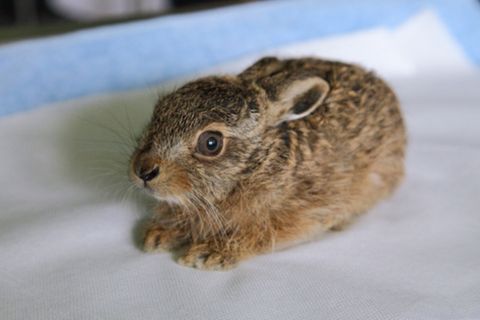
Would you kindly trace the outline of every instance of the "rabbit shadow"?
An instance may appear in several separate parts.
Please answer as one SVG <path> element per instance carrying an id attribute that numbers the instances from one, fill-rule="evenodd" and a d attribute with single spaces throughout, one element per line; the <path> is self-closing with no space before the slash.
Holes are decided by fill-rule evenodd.
<path id="1" fill-rule="evenodd" d="M 154 204 L 153 200 L 131 184 L 128 177 L 128 171 L 130 156 L 134 150 L 138 139 L 149 120 L 156 101 L 161 93 L 150 91 L 140 91 L 100 97 L 83 99 L 72 103 L 75 110 L 68 110 L 66 120 L 60 133 L 66 178 L 74 181 L 75 185 L 84 189 L 89 193 L 88 202 L 97 204 L 120 201 L 131 208 L 138 214 L 137 222 L 132 230 L 131 237 L 135 246 L 140 249 L 145 223 Z"/>

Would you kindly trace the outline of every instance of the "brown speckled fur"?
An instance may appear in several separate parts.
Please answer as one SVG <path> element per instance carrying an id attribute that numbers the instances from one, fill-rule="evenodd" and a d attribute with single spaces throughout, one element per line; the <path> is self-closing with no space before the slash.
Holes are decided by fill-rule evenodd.
<path id="1" fill-rule="evenodd" d="M 203 78 L 189 83 L 161 99 L 132 159 L 131 177 L 134 183 L 147 189 L 161 201 L 158 210 L 147 229 L 144 246 L 147 251 L 162 249 L 170 250 L 182 247 L 183 251 L 178 260 L 181 264 L 204 269 L 227 269 L 246 258 L 309 239 L 322 231 L 339 229 L 393 191 L 403 176 L 404 156 L 406 137 L 398 102 L 392 90 L 378 77 L 357 66 L 312 58 L 285 60 L 265 57 L 237 76 L 220 76 Z M 225 137 L 223 152 L 210 160 L 195 154 L 196 136 L 207 130 L 221 131 Z M 310 79 L 320 84 L 285 102 L 283 95 L 301 81 Z M 145 185 L 135 174 L 135 166 L 160 167 L 160 175 Z M 301 119 L 282 121 L 286 113 L 307 110 L 322 94 L 324 99 L 311 113 Z M 328 83 L 327 93 L 321 83 Z"/>

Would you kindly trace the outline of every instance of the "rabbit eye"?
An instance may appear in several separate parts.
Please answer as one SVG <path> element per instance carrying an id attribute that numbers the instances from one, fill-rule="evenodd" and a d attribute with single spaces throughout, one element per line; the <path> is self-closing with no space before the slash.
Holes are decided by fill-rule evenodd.
<path id="1" fill-rule="evenodd" d="M 214 156 L 218 155 L 221 151 L 223 146 L 223 136 L 220 132 L 214 131 L 206 131 L 199 136 L 197 144 L 197 152 L 205 156 Z"/>

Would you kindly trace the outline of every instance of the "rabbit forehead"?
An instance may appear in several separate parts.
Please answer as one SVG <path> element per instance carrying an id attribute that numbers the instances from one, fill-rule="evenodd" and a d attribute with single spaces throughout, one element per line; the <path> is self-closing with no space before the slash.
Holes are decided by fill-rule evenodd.
<path id="1" fill-rule="evenodd" d="M 253 116 L 252 109 L 247 101 L 252 101 L 253 93 L 250 93 L 233 78 L 219 77 L 210 77 L 191 82 L 160 99 L 155 108 L 146 136 L 146 142 L 154 142 L 155 145 L 169 148 L 181 141 L 192 139 L 200 131 L 214 123 L 221 124 L 231 132 L 237 131 L 239 127 L 243 127 L 247 120 L 257 119 Z"/>
<path id="2" fill-rule="evenodd" d="M 187 84 L 166 96 L 159 101 L 155 108 L 152 120 L 152 124 L 158 131 L 168 135 L 167 136 L 187 133 L 195 131 L 213 122 L 220 122 L 224 123 L 228 126 L 235 126 L 238 121 L 250 116 L 247 107 L 247 90 L 232 80 L 227 78 L 205 78 Z"/>

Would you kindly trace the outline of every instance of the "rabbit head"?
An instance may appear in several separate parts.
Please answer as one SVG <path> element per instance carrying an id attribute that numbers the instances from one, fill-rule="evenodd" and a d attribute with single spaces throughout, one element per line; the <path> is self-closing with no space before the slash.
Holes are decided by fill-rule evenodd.
<path id="1" fill-rule="evenodd" d="M 155 108 L 151 119 L 131 159 L 130 176 L 135 184 L 147 190 L 157 199 L 178 204 L 190 202 L 194 199 L 211 205 L 225 200 L 235 187 L 244 179 L 255 173 L 253 162 L 260 162 L 260 158 L 268 155 L 270 142 L 266 138 L 271 130 L 283 122 L 294 121 L 310 114 L 322 103 L 329 91 L 329 84 L 318 75 L 305 72 L 295 73 L 284 69 L 282 63 L 274 58 L 264 58 L 237 76 L 206 77 L 189 83 L 160 99 Z"/>

